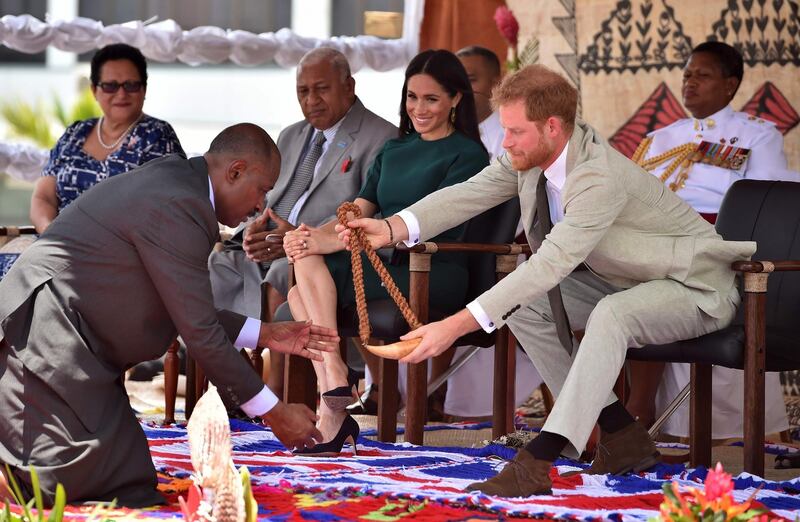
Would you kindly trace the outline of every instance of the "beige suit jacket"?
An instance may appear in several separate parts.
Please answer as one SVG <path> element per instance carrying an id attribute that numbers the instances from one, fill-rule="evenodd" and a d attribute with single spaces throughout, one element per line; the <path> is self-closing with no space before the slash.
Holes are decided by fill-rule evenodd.
<path id="1" fill-rule="evenodd" d="M 592 127 L 578 120 L 569 143 L 566 182 L 562 192 L 564 219 L 555 225 L 535 254 L 508 276 L 477 299 L 496 327 L 502 326 L 515 311 L 544 294 L 565 278 L 582 262 L 601 278 L 618 287 L 628 288 L 647 281 L 666 279 L 678 282 L 695 291 L 698 307 L 710 316 L 719 317 L 725 312 L 724 304 L 734 285 L 734 274 L 730 269 L 730 262 L 747 259 L 755 252 L 756 243 L 724 241 L 705 220 L 661 182 L 612 148 Z M 536 186 L 542 171 L 539 167 L 524 171 L 514 170 L 505 154 L 467 182 L 438 191 L 408 208 L 420 222 L 421 239 L 427 239 L 519 194 L 525 233 L 531 239 L 536 206 Z"/>

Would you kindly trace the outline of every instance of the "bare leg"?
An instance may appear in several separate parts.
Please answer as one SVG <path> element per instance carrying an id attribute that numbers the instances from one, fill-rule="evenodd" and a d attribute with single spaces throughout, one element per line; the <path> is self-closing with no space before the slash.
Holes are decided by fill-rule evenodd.
<path id="1" fill-rule="evenodd" d="M 335 329 L 337 325 L 336 316 L 337 295 L 335 285 L 322 256 L 313 255 L 295 261 L 295 277 L 298 284 L 289 292 L 289 301 L 293 316 L 299 320 L 311 319 L 315 324 Z M 347 367 L 340 356 L 339 349 L 329 352 L 323 352 L 323 363 L 313 362 L 321 394 L 335 388 L 347 385 Z M 324 401 L 320 401 L 319 418 L 318 426 L 324 437 L 324 441 L 328 441 L 335 436 L 347 414 L 344 410 L 336 412 L 327 407 Z"/>
<path id="2" fill-rule="evenodd" d="M 628 362 L 630 370 L 630 393 L 625 405 L 631 415 L 649 428 L 655 420 L 655 397 L 665 369 L 665 363 L 646 361 L 636 361 L 632 360 Z"/>
<path id="3" fill-rule="evenodd" d="M 277 352 L 270 352 L 270 363 L 268 367 L 268 372 L 267 385 L 277 396 L 282 396 L 284 384 L 284 355 Z M 286 301 L 285 297 L 271 286 L 269 286 L 267 292 L 267 315 L 266 319 L 271 323 L 278 307 Z"/>

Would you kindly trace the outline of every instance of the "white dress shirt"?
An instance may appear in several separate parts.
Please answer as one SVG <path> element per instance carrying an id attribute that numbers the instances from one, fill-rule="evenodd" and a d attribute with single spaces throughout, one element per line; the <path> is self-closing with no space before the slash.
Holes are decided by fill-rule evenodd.
<path id="1" fill-rule="evenodd" d="M 543 173 L 547 179 L 546 188 L 551 221 L 554 226 L 564 218 L 564 210 L 561 198 L 561 192 L 566 181 L 566 162 L 569 144 L 567 143 L 556 160 Z M 404 221 L 409 233 L 409 239 L 404 242 L 407 246 L 413 246 L 419 242 L 420 227 L 416 216 L 404 209 L 397 214 Z M 480 305 L 476 299 L 468 304 L 467 308 L 482 328 L 487 332 L 495 331 L 495 325 Z"/>
<path id="2" fill-rule="evenodd" d="M 262 390 L 251 399 L 241 404 L 240 407 L 247 415 L 254 417 L 263 415 L 271 410 L 279 401 L 277 397 L 268 387 L 264 386 Z M 248 316 L 233 345 L 237 348 L 241 349 L 246 347 L 251 348 L 257 347 L 261 324 L 261 321 Z M 209 176 L 209 198 L 213 209 L 215 209 L 215 200 L 212 183 Z"/>
<path id="3" fill-rule="evenodd" d="M 479 123 L 479 129 L 481 140 L 489 153 L 490 161 L 501 155 L 505 152 L 502 146 L 504 135 L 504 131 L 499 119 L 499 113 L 496 111 L 490 114 L 486 119 Z"/>

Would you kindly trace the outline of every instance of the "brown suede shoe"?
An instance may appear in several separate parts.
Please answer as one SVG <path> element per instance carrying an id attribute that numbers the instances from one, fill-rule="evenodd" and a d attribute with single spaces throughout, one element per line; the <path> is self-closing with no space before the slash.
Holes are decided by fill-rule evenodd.
<path id="1" fill-rule="evenodd" d="M 534 495 L 548 495 L 552 493 L 552 483 L 549 474 L 553 462 L 538 460 L 527 450 L 520 449 L 513 460 L 509 461 L 499 474 L 483 482 L 476 482 L 468 485 L 466 491 L 480 491 L 485 494 L 503 497 L 526 497 Z"/>
<path id="2" fill-rule="evenodd" d="M 601 431 L 600 438 L 594 458 L 590 467 L 586 470 L 565 472 L 562 476 L 567 477 L 581 473 L 586 474 L 606 474 L 621 475 L 632 471 L 637 472 L 647 470 L 661 461 L 661 456 L 650 437 L 646 429 L 638 422 L 634 422 L 624 428 L 614 433 L 610 434 Z"/>

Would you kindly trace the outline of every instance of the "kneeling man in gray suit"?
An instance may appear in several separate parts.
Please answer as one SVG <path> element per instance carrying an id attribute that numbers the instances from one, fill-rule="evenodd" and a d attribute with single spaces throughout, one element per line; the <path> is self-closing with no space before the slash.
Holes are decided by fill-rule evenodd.
<path id="1" fill-rule="evenodd" d="M 160 357 L 178 333 L 226 402 L 266 421 L 286 447 L 306 447 L 323 438 L 314 426 L 316 416 L 304 406 L 282 404 L 265 386 L 231 344 L 247 343 L 321 360 L 307 349 L 326 350 L 325 342 L 338 339 L 334 331 L 304 323 L 264 324 L 234 313 L 214 310 L 206 258 L 218 238 L 218 221 L 233 227 L 263 206 L 264 197 L 276 180 L 281 158 L 273 141 L 263 129 L 251 124 L 238 124 L 217 135 L 206 155 L 188 160 L 176 155 L 163 157 L 91 189 L 66 210 L 22 256 L 0 284 L 0 467 L 7 463 L 27 494 L 32 495 L 29 465 L 36 469 L 46 504 L 52 505 L 57 483 L 64 484 L 68 502 L 117 499 L 119 505 L 137 507 L 164 502 L 156 488 L 156 476 L 145 436 L 130 406 L 122 380 L 125 370 L 140 362 Z M 0 500 L 5 496 L 7 477 L 0 475 Z"/>
<path id="2" fill-rule="evenodd" d="M 527 237 L 540 246 L 532 257 L 457 314 L 410 332 L 403 339 L 422 338 L 419 347 L 402 361 L 419 362 L 445 351 L 460 335 L 482 328 L 489 332 L 507 323 L 557 398 L 539 436 L 496 476 L 468 487 L 491 495 L 521 497 L 551 492 L 550 465 L 561 454 L 575 458 L 581 454 L 596 422 L 601 426 L 600 447 L 588 473 L 620 473 L 645 470 L 661 458 L 645 429 L 630 416 L 611 390 L 630 347 L 667 343 L 711 333 L 729 324 L 740 301 L 730 263 L 747 259 L 755 252 L 755 242 L 725 242 L 706 221 L 665 185 L 612 148 L 593 128 L 576 118 L 577 92 L 563 77 L 537 64 L 504 79 L 492 96 L 505 131 L 504 155 L 468 181 L 436 192 L 385 221 L 357 219 L 349 226 L 365 228 L 374 247 L 386 245 L 392 237 L 412 244 L 435 235 L 518 195 Z M 569 326 L 586 329 L 580 345 L 574 341 Z M 343 240 L 348 241 L 349 229 L 340 231 Z"/>

